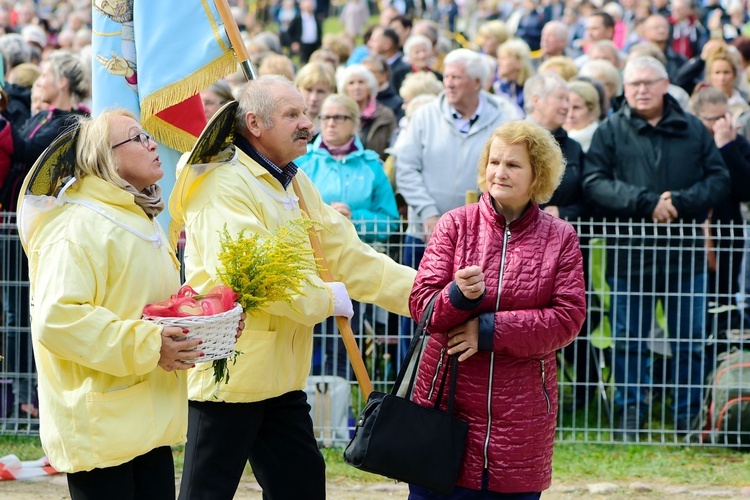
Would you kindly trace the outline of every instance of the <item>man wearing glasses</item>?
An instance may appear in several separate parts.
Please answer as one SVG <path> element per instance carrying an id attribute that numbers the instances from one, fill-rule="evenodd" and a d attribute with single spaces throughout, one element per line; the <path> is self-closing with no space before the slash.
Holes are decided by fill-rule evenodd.
<path id="1" fill-rule="evenodd" d="M 608 236 L 608 281 L 612 291 L 611 310 L 615 340 L 614 374 L 616 386 L 617 419 L 615 437 L 635 441 L 648 416 L 649 406 L 655 392 L 671 398 L 673 413 L 667 416 L 667 423 L 680 433 L 688 430 L 702 403 L 701 385 L 704 379 L 704 366 L 706 263 L 702 233 L 695 225 L 704 221 L 709 211 L 730 193 L 728 172 L 709 132 L 698 119 L 684 111 L 667 92 L 669 81 L 665 67 L 653 57 L 643 56 L 629 61 L 623 73 L 626 100 L 621 109 L 605 120 L 594 134 L 584 170 L 584 192 L 602 215 L 620 220 Z M 647 347 L 656 303 L 660 299 L 663 303 L 669 337 L 673 339 L 667 374 L 653 373 L 653 364 L 649 362 Z M 661 392 L 655 384 L 664 375 L 670 391 Z"/>

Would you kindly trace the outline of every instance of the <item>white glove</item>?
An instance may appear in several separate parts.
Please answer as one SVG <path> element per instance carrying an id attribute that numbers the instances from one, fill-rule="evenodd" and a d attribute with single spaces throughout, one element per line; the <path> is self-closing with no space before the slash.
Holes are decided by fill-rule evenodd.
<path id="1" fill-rule="evenodd" d="M 334 296 L 334 305 L 333 316 L 343 316 L 349 319 L 353 318 L 353 306 L 348 294 L 345 284 L 341 282 L 330 282 L 328 283 Z"/>

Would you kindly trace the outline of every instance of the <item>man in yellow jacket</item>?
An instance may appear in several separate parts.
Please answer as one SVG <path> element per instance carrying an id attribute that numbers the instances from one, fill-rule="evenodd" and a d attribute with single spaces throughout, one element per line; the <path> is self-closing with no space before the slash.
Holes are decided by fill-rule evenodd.
<path id="1" fill-rule="evenodd" d="M 407 304 L 415 273 L 361 242 L 352 223 L 324 202 L 310 180 L 292 162 L 305 153 L 312 127 L 303 98 L 287 79 L 273 75 L 249 82 L 241 89 L 234 125 L 234 158 L 219 165 L 200 166 L 202 175 L 195 175 L 194 167 L 183 168 L 169 203 L 173 218 L 185 224 L 186 238 L 185 262 L 187 282 L 201 294 L 218 283 L 219 231 L 225 224 L 231 236 L 242 232 L 269 235 L 286 221 L 302 218 L 297 196 L 306 200 L 308 216 L 329 229 L 320 233 L 322 247 L 336 283 L 325 283 L 317 276 L 309 276 L 311 284 L 290 302 L 277 302 L 248 314 L 247 326 L 235 349 L 242 352 L 235 364 L 229 363 L 230 381 L 217 387 L 211 370 L 193 369 L 189 375 L 189 424 L 180 498 L 232 499 L 248 459 L 263 490 L 269 498 L 314 500 L 325 498 L 325 465 L 315 438 L 304 388 L 311 366 L 313 326 L 332 315 L 352 317 L 350 296 L 359 301 L 373 303 L 398 314 L 408 315 Z M 291 182 L 295 176 L 301 192 L 294 192 Z"/>

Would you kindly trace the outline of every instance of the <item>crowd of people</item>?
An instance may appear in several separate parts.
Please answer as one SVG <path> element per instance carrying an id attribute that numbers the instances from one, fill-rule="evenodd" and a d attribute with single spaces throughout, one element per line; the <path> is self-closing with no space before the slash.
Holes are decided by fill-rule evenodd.
<path id="1" fill-rule="evenodd" d="M 708 301 L 743 311 L 745 243 L 742 203 L 750 200 L 750 17 L 741 1 L 643 0 L 525 0 L 349 1 L 335 7 L 323 0 L 281 0 L 261 12 L 248 12 L 240 2 L 230 2 L 260 79 L 247 85 L 238 71 L 201 92 L 207 119 L 236 99 L 236 162 L 208 172 L 172 214 L 186 226 L 186 280 L 200 292 L 216 283 L 217 223 L 265 234 L 296 214 L 292 190 L 312 203 L 311 212 L 333 230 L 319 234 L 338 282 L 312 282 L 307 295 L 292 307 L 273 307 L 250 320 L 239 342 L 242 351 L 227 389 L 214 393 L 208 373 L 193 369 L 178 388 L 159 387 L 171 394 L 186 391 L 190 409 L 158 426 L 186 426 L 186 431 L 142 444 L 162 454 L 148 457 L 167 476 L 163 447 L 188 439 L 180 498 L 231 497 L 248 459 L 263 488 L 283 498 L 324 498 L 323 461 L 315 443 L 302 387 L 311 368 L 342 376 L 343 347 L 312 339 L 313 326 L 332 316 L 355 314 L 361 300 L 404 316 L 399 329 L 407 338 L 420 315 L 434 294 L 439 294 L 414 396 L 420 404 L 433 405 L 432 384 L 453 354 L 461 357 L 456 411 L 471 424 L 457 491 L 469 499 L 472 491 L 528 494 L 532 499 L 549 486 L 557 403 L 557 353 L 574 341 L 584 322 L 588 281 L 587 221 L 609 218 L 616 239 L 607 256 L 615 392 L 615 438 L 638 442 L 640 430 L 649 424 L 655 373 L 648 343 L 660 306 L 674 347 L 664 377 L 670 383 L 671 427 L 682 433 L 693 428 L 703 401 L 702 383 L 712 366 L 704 348 L 708 330 L 744 328 L 744 314 L 726 314 L 709 326 Z M 47 146 L 73 122 L 95 143 L 118 142 L 105 162 L 114 165 L 154 145 L 131 115 L 115 114 L 87 120 L 91 64 L 89 2 L 0 2 L 0 53 L 4 67 L 0 130 L 0 202 L 3 210 L 14 210 L 22 179 Z M 60 431 L 44 445 L 63 450 L 54 459 L 71 474 L 71 492 L 80 499 L 101 492 L 107 476 L 86 475 L 91 467 L 119 466 L 153 450 L 127 448 L 125 455 L 96 462 L 97 450 L 81 457 L 69 455 L 80 436 L 68 432 L 59 413 L 85 403 L 55 397 L 53 376 L 83 353 L 48 336 L 76 318 L 56 310 L 68 300 L 91 302 L 119 317 L 128 316 L 106 295 L 85 298 L 65 280 L 46 291 L 38 268 L 51 237 L 69 256 L 96 242 L 71 239 L 50 225 L 35 236 L 31 282 L 48 324 L 32 324 L 42 406 L 59 409 L 45 424 Z M 160 177 L 151 171 L 146 183 L 129 169 L 114 177 L 96 170 L 79 172 L 83 183 L 71 190 L 72 197 L 104 204 L 94 186 L 133 194 L 140 223 L 150 224 L 161 195 L 150 190 Z M 3 294 L 5 326 L 29 327 L 29 309 L 8 306 L 21 303 L 10 289 Z M 153 370 L 180 368 L 180 351 L 159 351 L 157 343 L 145 350 Z M 28 386 L 17 391 L 20 410 L 34 417 L 40 412 Z M 406 229 L 394 259 L 370 249 L 398 237 L 401 223 Z M 28 281 L 26 257 L 20 250 L 2 256 L 24 272 L 7 280 Z M 130 369 L 104 357 L 81 365 L 91 372 Z M 344 31 L 324 33 L 324 20 L 336 12 Z M 17 334 L 8 340 L 18 352 L 31 351 L 29 339 Z M 51 220 L 80 226 L 69 206 Z M 413 486 L 410 498 L 439 498 Z M 65 382 L 86 386 L 86 371 Z M 86 390 L 106 392 L 110 379 Z M 589 382 L 586 371 L 577 370 L 578 383 Z M 94 259 L 90 278 L 95 281 L 100 262 Z M 505 428 L 492 415 L 507 415 Z M 10 371 L 34 371 L 23 364 Z M 654 251 L 633 252 L 651 244 Z"/>

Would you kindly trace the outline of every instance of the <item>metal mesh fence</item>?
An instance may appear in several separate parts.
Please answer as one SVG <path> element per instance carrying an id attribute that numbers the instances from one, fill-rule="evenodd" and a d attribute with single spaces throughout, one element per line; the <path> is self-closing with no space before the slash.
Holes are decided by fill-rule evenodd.
<path id="1" fill-rule="evenodd" d="M 578 339 L 558 353 L 558 441 L 607 443 L 630 442 L 692 446 L 719 445 L 750 446 L 750 354 L 741 350 L 747 334 L 746 296 L 750 289 L 750 267 L 746 263 L 748 225 L 670 225 L 611 220 L 574 222 L 579 234 L 585 266 L 587 317 Z M 38 432 L 36 384 L 28 321 L 28 279 L 25 259 L 14 231 L 14 215 L 3 216 L 0 239 L 1 288 L 3 312 L 0 328 L 0 351 L 5 358 L 0 364 L 0 434 L 34 434 Z M 324 445 L 343 445 L 347 443 L 357 414 L 364 405 L 336 327 L 332 319 L 315 327 L 313 365 L 306 390 L 319 440 Z M 367 304 L 356 304 L 352 327 L 375 390 L 390 391 L 410 339 L 412 321 Z M 400 232 L 373 246 L 400 262 L 410 264 L 419 249 L 409 237 Z"/>

